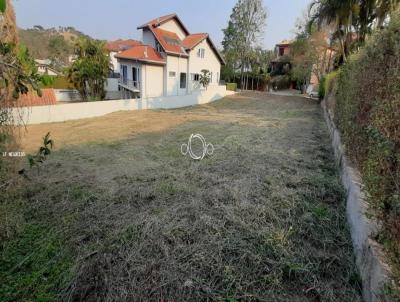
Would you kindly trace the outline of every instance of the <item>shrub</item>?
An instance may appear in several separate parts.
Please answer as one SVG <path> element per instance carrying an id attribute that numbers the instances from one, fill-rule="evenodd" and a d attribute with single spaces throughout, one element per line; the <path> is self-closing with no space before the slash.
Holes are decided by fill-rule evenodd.
<path id="1" fill-rule="evenodd" d="M 46 88 L 63 89 L 73 89 L 72 84 L 70 84 L 67 78 L 63 76 L 45 76 L 49 78 L 49 80 L 42 84 L 42 88 Z"/>
<path id="2" fill-rule="evenodd" d="M 333 93 L 335 88 L 335 84 L 337 79 L 338 74 L 338 70 L 336 70 L 331 72 L 325 76 L 325 85 L 324 90 L 325 88 L 325 93 L 328 94 Z"/>
<path id="3" fill-rule="evenodd" d="M 326 83 L 326 77 L 323 77 L 320 81 L 318 91 L 318 95 L 320 100 L 322 100 L 325 96 L 326 91 L 325 87 Z"/>
<path id="4" fill-rule="evenodd" d="M 382 222 L 383 227 L 379 237 L 380 242 L 384 244 L 392 262 L 395 279 L 400 280 L 400 59 L 400 11 L 396 11 L 388 27 L 377 32 L 368 40 L 364 48 L 357 54 L 352 56 L 339 72 L 337 82 L 335 120 L 341 132 L 349 154 L 359 168 L 365 184 L 371 206 Z"/>
<path id="5" fill-rule="evenodd" d="M 288 89 L 290 86 L 291 81 L 289 75 L 280 75 L 272 77 L 271 82 L 273 88 L 276 89 L 280 90 L 281 89 Z"/>
<path id="6" fill-rule="evenodd" d="M 230 91 L 236 91 L 237 89 L 237 83 L 227 83 L 226 85 L 226 89 Z"/>

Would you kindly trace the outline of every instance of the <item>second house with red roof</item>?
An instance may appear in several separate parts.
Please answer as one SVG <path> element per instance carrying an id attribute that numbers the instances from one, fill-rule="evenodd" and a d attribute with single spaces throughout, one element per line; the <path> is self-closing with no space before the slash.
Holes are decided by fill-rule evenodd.
<path id="1" fill-rule="evenodd" d="M 168 96 L 186 95 L 200 89 L 199 79 L 202 70 L 208 70 L 210 74 L 210 85 L 219 85 L 221 65 L 225 64 L 224 60 L 207 33 L 201 33 L 191 34 L 176 14 L 171 14 L 150 21 L 138 27 L 143 33 L 141 43 L 126 43 L 122 40 L 114 42 L 112 54 L 117 59 L 120 75 L 119 87 L 125 98 L 146 98 Z"/>

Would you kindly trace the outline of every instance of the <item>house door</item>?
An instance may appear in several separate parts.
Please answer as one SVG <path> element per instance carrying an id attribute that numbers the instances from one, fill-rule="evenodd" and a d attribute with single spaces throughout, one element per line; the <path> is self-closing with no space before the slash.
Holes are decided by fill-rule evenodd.
<path id="1" fill-rule="evenodd" d="M 132 70 L 132 75 L 133 85 L 137 88 L 139 88 L 139 68 L 135 67 L 133 67 Z"/>

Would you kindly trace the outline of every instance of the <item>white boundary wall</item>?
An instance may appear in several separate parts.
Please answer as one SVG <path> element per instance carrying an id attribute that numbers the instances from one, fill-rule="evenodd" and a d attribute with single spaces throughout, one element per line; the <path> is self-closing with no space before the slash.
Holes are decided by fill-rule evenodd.
<path id="1" fill-rule="evenodd" d="M 189 95 L 160 97 L 143 99 L 115 100 L 107 101 L 87 102 L 42 106 L 26 107 L 14 109 L 15 120 L 23 121 L 26 125 L 46 123 L 58 122 L 103 116 L 107 114 L 119 111 L 134 110 L 159 109 L 170 109 L 208 103 L 222 98 L 234 93 L 226 90 L 226 86 L 209 86 L 207 90 L 196 91 Z"/>

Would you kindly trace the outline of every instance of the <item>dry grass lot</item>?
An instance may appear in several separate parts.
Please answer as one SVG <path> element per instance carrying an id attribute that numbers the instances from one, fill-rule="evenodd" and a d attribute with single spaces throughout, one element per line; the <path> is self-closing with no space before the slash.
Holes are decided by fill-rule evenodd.
<path id="1" fill-rule="evenodd" d="M 0 261 L 0 300 L 6 301 L 27 299 L 41 301 L 64 300 L 71 301 L 360 301 L 359 280 L 354 264 L 350 238 L 346 223 L 343 193 L 334 164 L 327 131 L 318 103 L 297 97 L 266 96 L 260 93 L 231 96 L 208 105 L 167 111 L 121 112 L 99 118 L 56 124 L 31 126 L 23 143 L 27 150 L 33 150 L 40 137 L 50 130 L 58 148 L 40 170 L 33 169 L 23 184 L 23 194 L 6 208 L 13 216 L 5 227 L 13 234 L 3 244 Z M 194 161 L 180 154 L 180 147 L 192 133 L 201 133 L 215 148 L 214 154 L 201 161 Z"/>

